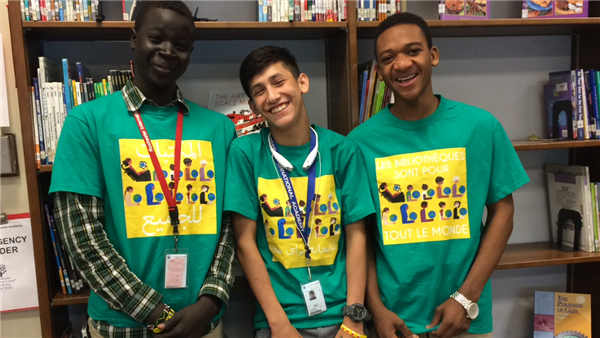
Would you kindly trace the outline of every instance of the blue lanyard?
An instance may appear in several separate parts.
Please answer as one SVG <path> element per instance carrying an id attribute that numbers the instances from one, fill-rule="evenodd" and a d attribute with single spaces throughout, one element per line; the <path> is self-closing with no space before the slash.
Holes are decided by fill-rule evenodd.
<path id="1" fill-rule="evenodd" d="M 302 239 L 305 245 L 305 255 L 307 259 L 310 259 L 311 250 L 308 244 L 310 233 L 310 215 L 312 207 L 312 201 L 315 195 L 316 166 L 314 161 L 308 170 L 308 182 L 305 223 L 303 225 L 300 209 L 291 180 L 286 170 L 275 160 L 278 172 L 282 179 L 290 201 L 291 206 L 291 210 L 294 216 L 296 225 L 298 230 L 302 235 Z M 311 129 L 310 151 L 312 151 L 316 145 L 316 137 Z M 273 141 L 272 137 L 268 137 L 268 140 L 275 150 L 278 151 L 276 143 Z"/>

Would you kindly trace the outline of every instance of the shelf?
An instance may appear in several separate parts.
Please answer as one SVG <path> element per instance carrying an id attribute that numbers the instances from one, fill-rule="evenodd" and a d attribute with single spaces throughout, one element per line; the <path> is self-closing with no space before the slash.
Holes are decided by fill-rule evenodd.
<path id="1" fill-rule="evenodd" d="M 497 270 L 535 267 L 596 262 L 600 261 L 600 253 L 576 252 L 564 252 L 553 248 L 553 243 L 549 242 L 540 242 L 536 243 L 532 243 L 514 244 L 508 245 L 500 261 L 496 267 Z"/>
<path id="2" fill-rule="evenodd" d="M 346 22 L 196 22 L 196 40 L 263 40 L 286 39 L 320 39 L 329 37 L 348 27 Z M 134 26 L 133 22 L 106 21 L 98 23 L 94 22 L 31 22 L 23 21 L 22 25 L 24 30 L 35 37 L 46 40 L 121 40 L 126 41 L 130 39 L 131 30 Z"/>
<path id="3" fill-rule="evenodd" d="M 600 147 L 600 139 L 594 140 L 565 140 L 547 139 L 542 140 L 534 140 L 512 141 L 513 145 L 517 151 L 528 150 L 535 150 L 558 149 L 572 148 L 595 147 Z"/>
<path id="4" fill-rule="evenodd" d="M 485 36 L 513 36 L 536 35 L 561 35 L 577 33 L 588 30 L 598 30 L 600 27 L 600 18 L 558 19 L 500 19 L 478 20 L 454 20 L 450 21 L 434 20 L 428 20 L 427 22 L 433 37 Z M 358 38 L 362 39 L 374 37 L 375 31 L 380 22 L 376 21 L 370 22 L 362 22 L 357 22 L 358 34 Z"/>
<path id="5" fill-rule="evenodd" d="M 64 295 L 60 289 L 52 300 L 52 305 L 55 306 L 76 305 L 79 304 L 87 304 L 88 299 L 90 294 L 90 290 L 86 289 L 83 293 L 79 294 L 71 295 Z"/>

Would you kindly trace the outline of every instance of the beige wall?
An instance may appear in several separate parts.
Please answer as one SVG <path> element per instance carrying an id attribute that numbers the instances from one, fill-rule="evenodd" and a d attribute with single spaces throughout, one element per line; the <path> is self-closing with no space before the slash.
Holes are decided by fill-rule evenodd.
<path id="1" fill-rule="evenodd" d="M 8 103 L 10 114 L 10 127 L 1 129 L 3 133 L 15 133 L 17 139 L 18 159 L 21 172 L 21 176 L 2 178 L 0 181 L 0 210 L 8 214 L 21 213 L 25 213 L 29 211 L 28 200 L 24 171 L 24 163 L 20 121 L 19 116 L 19 111 L 13 64 L 7 9 L 7 1 L 4 0 L 0 2 L 0 31 L 2 35 L 2 39 L 8 95 Z M 41 337 L 41 331 L 38 310 L 29 310 L 0 314 L 0 337 L 7 338 Z"/>

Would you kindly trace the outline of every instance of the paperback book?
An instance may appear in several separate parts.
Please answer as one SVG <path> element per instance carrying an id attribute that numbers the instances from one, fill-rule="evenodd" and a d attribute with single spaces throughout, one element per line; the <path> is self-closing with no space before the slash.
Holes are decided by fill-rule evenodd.
<path id="1" fill-rule="evenodd" d="M 440 20 L 460 20 L 483 19 L 489 19 L 489 6 L 490 2 L 487 0 L 441 0 L 439 8 Z"/>
<path id="2" fill-rule="evenodd" d="M 550 292 L 535 291 L 534 314 L 534 338 L 592 338 L 591 323 L 591 296 L 588 294 L 581 294 Z"/>
<path id="3" fill-rule="evenodd" d="M 588 17 L 589 0 L 523 0 L 522 18 L 567 18 Z"/>
<path id="4" fill-rule="evenodd" d="M 224 114 L 235 124 L 237 135 L 238 137 L 257 132 L 261 129 L 267 126 L 266 120 L 261 116 L 255 114 L 250 108 L 248 104 L 248 98 L 243 90 L 231 89 L 224 90 L 211 90 L 208 109 Z"/>

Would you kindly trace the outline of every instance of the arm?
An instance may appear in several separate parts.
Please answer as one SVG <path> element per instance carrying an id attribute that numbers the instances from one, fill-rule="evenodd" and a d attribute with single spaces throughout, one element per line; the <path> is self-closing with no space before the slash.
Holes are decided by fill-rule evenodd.
<path id="1" fill-rule="evenodd" d="M 220 238 L 210 267 L 202 287 L 200 289 L 197 302 L 176 313 L 173 318 L 158 326 L 164 332 L 157 335 L 162 338 L 196 336 L 200 336 L 204 333 L 214 317 L 219 313 L 223 305 L 228 305 L 230 291 L 233 286 L 234 280 L 233 264 L 234 250 L 234 238 L 231 223 L 231 219 L 228 214 L 224 214 L 222 224 Z"/>
<path id="2" fill-rule="evenodd" d="M 396 331 L 401 332 L 404 337 L 411 337 L 418 338 L 408 328 L 403 320 L 393 312 L 386 308 L 381 299 L 377 276 L 375 252 L 374 251 L 374 240 L 373 235 L 375 231 L 372 226 L 367 232 L 367 271 L 366 304 L 371 315 L 379 338 L 397 338 Z"/>
<path id="3" fill-rule="evenodd" d="M 286 338 L 301 338 L 300 334 L 292 326 L 276 296 L 274 291 L 265 265 L 256 243 L 256 222 L 237 213 L 233 213 L 233 227 L 236 239 L 238 257 L 246 275 L 255 296 L 264 311 L 272 331 L 272 337 L 275 338 L 281 337 Z"/>
<path id="4" fill-rule="evenodd" d="M 77 269 L 96 294 L 97 294 L 108 303 L 110 308 L 124 313 L 141 323 L 151 322 L 153 318 L 150 314 L 157 308 L 156 316 L 162 312 L 162 296 L 143 282 L 129 270 L 125 261 L 113 247 L 109 241 L 104 230 L 104 211 L 103 200 L 94 196 L 63 192 L 58 192 L 54 194 L 55 201 L 56 221 L 61 238 L 69 255 L 72 259 Z"/>
<path id="5" fill-rule="evenodd" d="M 367 281 L 367 260 L 365 256 L 366 250 L 366 240 L 365 219 L 359 221 L 348 225 L 344 227 L 346 238 L 346 263 L 347 285 L 347 306 L 358 303 L 363 304 L 365 297 L 365 292 Z M 343 321 L 344 325 L 356 332 L 363 334 L 363 322 L 355 323 L 348 317 L 344 317 Z M 337 336 L 342 337 L 350 337 L 341 330 Z"/>
<path id="6" fill-rule="evenodd" d="M 488 215 L 480 248 L 473 265 L 465 281 L 458 291 L 471 301 L 477 302 L 487 282 L 491 276 L 503 253 L 513 228 L 513 222 L 514 206 L 512 193 L 499 201 L 487 206 Z M 451 337 L 466 331 L 470 325 L 470 321 L 465 315 L 465 310 L 458 302 L 453 299 L 449 299 L 438 307 L 432 321 L 428 327 L 432 327 L 437 325 L 443 317 L 442 323 L 438 329 L 431 333 L 442 338 Z"/>

